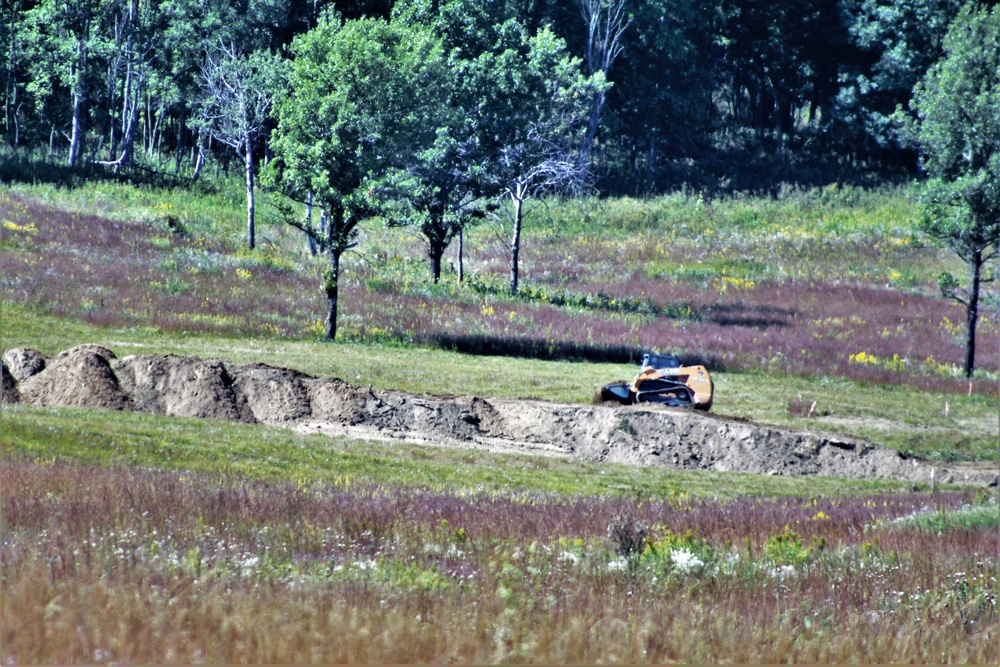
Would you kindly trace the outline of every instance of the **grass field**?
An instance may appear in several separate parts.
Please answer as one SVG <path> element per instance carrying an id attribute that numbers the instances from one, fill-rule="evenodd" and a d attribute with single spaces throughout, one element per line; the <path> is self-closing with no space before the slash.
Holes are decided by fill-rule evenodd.
<path id="1" fill-rule="evenodd" d="M 205 474 L 150 467 L 9 456 L 0 461 L 5 490 L 2 565 L 3 660 L 16 663 L 189 662 L 602 662 L 729 661 L 752 662 L 997 662 L 996 545 L 999 534 L 996 499 L 956 492 L 816 496 L 701 499 L 673 491 L 661 499 L 606 494 L 583 481 L 584 496 L 526 489 L 517 492 L 457 489 L 447 478 L 437 491 L 399 486 L 391 473 L 378 485 L 349 480 L 265 482 L 235 472 Z M 175 441 L 168 424 L 158 424 L 156 440 Z M 734 478 L 714 477 L 715 488 L 740 482 Z M 751 485 L 738 492 L 776 491 Z"/>
<path id="2" fill-rule="evenodd" d="M 488 224 L 471 230 L 466 247 L 469 279 L 460 286 L 448 271 L 440 285 L 429 282 L 420 238 L 410 229 L 386 229 L 374 222 L 363 230 L 358 250 L 345 261 L 340 329 L 347 341 L 408 342 L 470 351 L 558 358 L 568 356 L 623 361 L 650 347 L 699 357 L 715 369 L 835 377 L 958 393 L 970 388 L 959 376 L 965 315 L 959 305 L 936 297 L 936 277 L 942 269 L 958 271 L 957 260 L 921 242 L 915 231 L 916 211 L 903 192 L 871 193 L 833 190 L 791 194 L 783 201 L 733 199 L 711 202 L 680 195 L 644 203 L 630 200 L 557 203 L 536 211 L 526 237 L 523 265 L 524 289 L 514 297 L 504 289 L 505 258 Z M 319 337 L 324 306 L 318 287 L 321 262 L 309 256 L 302 238 L 261 216 L 262 251 L 251 253 L 240 250 L 238 206 L 220 193 L 185 198 L 173 190 L 135 190 L 116 184 L 71 190 L 24 186 L 0 191 L 0 216 L 5 231 L 0 246 L 0 269 L 13 278 L 3 283 L 3 300 L 108 328 L 152 327 L 157 331 L 307 340 Z M 979 329 L 978 372 L 971 390 L 996 397 L 1000 370 L 1000 298 L 987 293 Z"/>
<path id="3" fill-rule="evenodd" d="M 996 493 L 830 478 L 795 478 L 651 469 L 413 445 L 305 436 L 284 429 L 136 414 L 4 405 L 0 407 L 0 534 L 0 662 L 9 663 L 202 662 L 1000 662 L 997 551 L 1000 517 Z M 0 348 L 28 345 L 49 355 L 85 341 L 106 345 L 118 354 L 169 353 L 268 363 L 370 386 L 418 392 L 588 402 L 599 385 L 635 373 L 621 352 L 650 346 L 702 357 L 713 366 L 719 414 L 859 435 L 928 458 L 998 460 L 1000 348 L 996 295 L 988 298 L 981 332 L 980 369 L 971 386 L 956 377 L 961 353 L 960 309 L 934 296 L 935 275 L 955 262 L 914 235 L 915 210 L 901 191 L 826 190 L 784 193 L 778 201 L 738 198 L 709 202 L 688 194 L 648 202 L 628 200 L 554 203 L 535 212 L 525 255 L 523 294 L 511 297 L 501 287 L 504 258 L 484 226 L 467 238 L 469 281 L 430 284 L 414 232 L 367 227 L 345 275 L 344 341 L 320 343 L 317 269 L 302 241 L 269 221 L 265 196 L 261 252 L 242 252 L 239 189 L 209 183 L 196 192 L 93 182 L 69 188 L 19 185 L 0 189 Z M 459 353 L 446 347 L 506 353 L 490 356 Z M 605 363 L 560 358 L 570 352 Z"/>

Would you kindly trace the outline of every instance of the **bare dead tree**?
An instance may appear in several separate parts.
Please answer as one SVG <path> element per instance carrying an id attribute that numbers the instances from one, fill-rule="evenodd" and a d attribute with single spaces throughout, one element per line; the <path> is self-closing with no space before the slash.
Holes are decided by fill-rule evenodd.
<path id="1" fill-rule="evenodd" d="M 501 186 L 501 198 L 507 200 L 509 206 L 500 208 L 493 218 L 509 252 L 509 288 L 512 293 L 517 293 L 519 282 L 519 262 L 522 234 L 527 209 L 526 204 L 531 199 L 558 192 L 579 192 L 585 188 L 588 176 L 588 170 L 580 155 L 553 141 L 546 140 L 537 135 L 530 135 L 527 142 L 534 160 L 524 161 L 523 146 L 507 146 L 502 150 L 501 161 L 512 175 Z"/>
<path id="2" fill-rule="evenodd" d="M 244 168 L 246 189 L 248 246 L 251 250 L 255 248 L 254 145 L 265 130 L 270 108 L 280 89 L 280 60 L 271 54 L 258 52 L 245 57 L 234 44 L 220 43 L 208 53 L 201 71 L 206 101 L 202 109 L 202 120 L 212 128 L 212 137 L 235 150 L 240 157 Z"/>
<path id="3" fill-rule="evenodd" d="M 588 75 L 600 74 L 606 79 L 613 63 L 623 50 L 621 38 L 631 23 L 631 19 L 625 12 L 625 0 L 577 0 L 583 20 L 587 28 L 587 48 L 585 61 Z M 585 164 L 589 164 L 606 97 L 607 87 L 598 87 L 593 96 L 588 124 L 581 151 Z"/>

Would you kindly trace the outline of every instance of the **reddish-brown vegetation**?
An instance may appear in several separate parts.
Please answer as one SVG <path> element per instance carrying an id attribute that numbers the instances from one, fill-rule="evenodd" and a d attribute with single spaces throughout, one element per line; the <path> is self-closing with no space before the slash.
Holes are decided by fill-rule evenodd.
<path id="1" fill-rule="evenodd" d="M 775 662 L 997 661 L 996 548 L 997 528 L 932 532 L 890 527 L 896 517 L 957 507 L 973 499 L 966 493 L 890 495 L 844 499 L 637 500 L 588 497 L 460 495 L 397 488 L 276 485 L 55 462 L 40 463 L 8 458 L 0 462 L 3 486 L 2 570 L 3 662 L 513 662 L 660 662 L 676 660 Z M 607 529 L 623 515 L 649 532 L 643 553 L 620 557 Z"/>
<path id="2" fill-rule="evenodd" d="M 566 236 L 547 241 L 525 265 L 535 290 L 513 300 L 498 290 L 433 286 L 399 271 L 401 256 L 365 255 L 347 267 L 342 285 L 342 332 L 360 339 L 396 339 L 487 352 L 625 360 L 641 348 L 671 349 L 700 357 L 712 365 L 734 370 L 761 369 L 800 374 L 841 376 L 864 381 L 907 384 L 940 390 L 967 391 L 970 385 L 955 375 L 962 359 L 963 310 L 951 301 L 835 277 L 754 282 L 725 276 L 692 279 L 652 278 L 642 263 L 662 254 L 653 241 L 632 243 L 625 251 L 612 244 Z M 68 213 L 12 195 L 0 199 L 0 216 L 11 223 L 0 245 L 0 298 L 109 327 L 153 326 L 162 330 L 291 337 L 318 335 L 323 303 L 317 287 L 319 267 L 302 254 L 284 249 L 243 256 L 214 243 L 95 216 Z M 1000 329 L 988 313 L 980 326 L 977 366 L 994 374 L 974 382 L 973 391 L 996 394 L 1000 369 Z M 793 244 L 775 251 L 793 253 L 788 262 L 821 261 L 825 249 L 814 241 L 800 247 Z M 467 258 L 485 276 L 502 264 L 496 250 L 486 249 Z M 849 248 L 861 263 L 876 261 L 878 250 L 860 241 Z M 420 245 L 412 239 L 394 250 L 420 257 Z M 551 296 L 572 295 L 568 305 L 553 305 Z M 716 256 L 705 249 L 706 263 Z"/>

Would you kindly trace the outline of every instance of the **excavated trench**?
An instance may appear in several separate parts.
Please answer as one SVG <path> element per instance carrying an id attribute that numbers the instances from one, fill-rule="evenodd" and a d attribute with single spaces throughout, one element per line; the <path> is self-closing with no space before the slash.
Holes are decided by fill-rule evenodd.
<path id="1" fill-rule="evenodd" d="M 2 355 L 2 400 L 38 406 L 99 408 L 283 426 L 300 431 L 378 440 L 407 442 L 691 470 L 711 470 L 784 475 L 816 475 L 871 479 L 879 478 L 926 482 L 933 471 L 937 482 L 996 487 L 1000 478 L 997 466 L 926 463 L 860 439 L 810 431 L 781 428 L 680 409 L 657 406 L 567 405 L 542 401 L 419 395 L 360 387 L 334 378 L 316 378 L 291 369 L 180 356 L 136 355 L 119 358 L 110 350 L 97 345 L 80 345 L 49 358 L 26 348 L 9 349 Z"/>

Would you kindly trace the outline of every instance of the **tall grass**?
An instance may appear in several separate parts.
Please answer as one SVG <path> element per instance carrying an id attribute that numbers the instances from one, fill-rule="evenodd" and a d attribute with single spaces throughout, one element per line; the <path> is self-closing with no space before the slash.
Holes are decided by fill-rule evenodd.
<path id="1" fill-rule="evenodd" d="M 3 662 L 631 662 L 656 663 L 677 660 L 760 662 L 997 661 L 996 529 L 929 531 L 892 524 L 899 518 L 977 501 L 964 493 L 817 499 L 694 500 L 680 496 L 652 503 L 616 498 L 487 495 L 420 492 L 398 488 L 253 483 L 236 479 L 8 458 L 0 461 L 4 484 L 0 600 L 4 621 Z M 644 532 L 626 554 L 610 525 Z"/>

